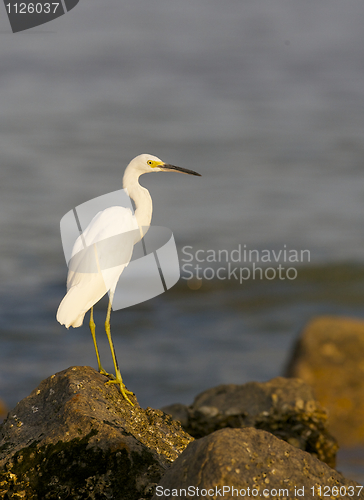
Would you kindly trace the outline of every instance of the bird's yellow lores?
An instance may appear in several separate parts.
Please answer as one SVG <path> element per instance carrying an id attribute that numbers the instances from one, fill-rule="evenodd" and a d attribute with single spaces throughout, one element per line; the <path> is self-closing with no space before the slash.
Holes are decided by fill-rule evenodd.
<path id="1" fill-rule="evenodd" d="M 132 404 L 127 394 L 134 394 L 126 389 L 121 376 L 111 336 L 110 325 L 110 317 L 113 297 L 117 283 L 121 274 L 130 261 L 134 245 L 140 241 L 150 226 L 152 214 L 152 201 L 149 191 L 139 184 L 140 175 L 152 172 L 179 172 L 197 176 L 201 176 L 196 172 L 165 163 L 158 158 L 148 154 L 142 154 L 133 159 L 126 168 L 123 179 L 123 187 L 134 202 L 135 206 L 134 215 L 130 209 L 118 206 L 108 208 L 98 213 L 83 232 L 77 239 L 72 250 L 72 256 L 83 256 L 83 262 L 79 259 L 76 265 L 69 268 L 67 279 L 67 293 L 61 302 L 57 312 L 57 320 L 68 328 L 81 326 L 86 312 L 90 309 L 90 320 L 89 324 L 95 348 L 99 372 L 111 378 L 106 384 L 118 384 L 125 399 Z M 105 324 L 105 329 L 111 351 L 115 372 L 115 377 L 107 373 L 101 365 L 95 332 L 95 324 L 93 318 L 93 306 L 109 291 L 109 302 Z M 120 249 L 122 264 L 101 271 L 99 263 L 108 257 L 108 252 L 113 252 L 116 248 L 108 248 L 108 245 L 96 246 L 98 242 L 110 240 L 121 233 L 133 234 L 133 238 L 125 238 Z M 93 259 L 97 261 L 97 272 L 84 272 L 85 266 L 84 260 L 90 259 L 91 252 Z M 92 250 L 83 254 L 85 247 Z"/>

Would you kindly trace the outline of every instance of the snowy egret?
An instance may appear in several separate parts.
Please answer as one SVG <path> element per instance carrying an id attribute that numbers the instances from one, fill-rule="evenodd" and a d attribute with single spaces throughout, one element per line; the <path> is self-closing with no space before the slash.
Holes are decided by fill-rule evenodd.
<path id="1" fill-rule="evenodd" d="M 135 206 L 134 215 L 130 209 L 118 206 L 108 208 L 98 213 L 91 221 L 87 227 L 77 239 L 73 247 L 72 255 L 75 259 L 76 264 L 70 265 L 67 280 L 67 292 L 60 304 L 57 313 L 57 320 L 68 328 L 81 326 L 86 312 L 90 309 L 90 318 L 89 325 L 93 339 L 98 364 L 98 368 L 101 373 L 111 378 L 106 384 L 118 384 L 122 394 L 128 402 L 132 404 L 128 396 L 131 392 L 126 389 L 121 376 L 110 331 L 110 317 L 113 298 L 116 286 L 121 274 L 130 261 L 134 245 L 140 241 L 150 226 L 152 214 L 152 201 L 149 191 L 139 184 L 140 175 L 152 172 L 179 172 L 197 176 L 201 176 L 196 172 L 165 163 L 158 158 L 148 154 L 142 154 L 133 159 L 126 168 L 123 179 L 123 187 L 134 202 Z M 93 318 L 93 306 L 109 291 L 109 301 L 105 324 L 105 330 L 109 343 L 115 371 L 115 377 L 107 373 L 101 365 L 95 332 L 95 324 Z M 99 263 L 106 261 L 110 254 L 115 253 L 115 241 L 111 243 L 113 237 L 121 233 L 134 235 L 123 240 L 120 250 L 120 264 L 102 271 Z M 97 270 L 85 272 L 85 261 L 92 261 L 97 263 Z M 96 245 L 100 242 L 107 242 L 103 245 Z"/>

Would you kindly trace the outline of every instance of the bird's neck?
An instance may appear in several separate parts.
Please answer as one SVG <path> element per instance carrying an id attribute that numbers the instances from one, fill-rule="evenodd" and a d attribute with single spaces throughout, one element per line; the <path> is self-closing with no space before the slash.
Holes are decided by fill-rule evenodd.
<path id="1" fill-rule="evenodd" d="M 148 190 L 139 184 L 139 174 L 133 170 L 126 169 L 123 180 L 123 186 L 130 198 L 134 201 L 135 207 L 135 216 L 141 232 L 141 237 L 145 234 L 150 225 L 152 216 L 152 199 Z"/>

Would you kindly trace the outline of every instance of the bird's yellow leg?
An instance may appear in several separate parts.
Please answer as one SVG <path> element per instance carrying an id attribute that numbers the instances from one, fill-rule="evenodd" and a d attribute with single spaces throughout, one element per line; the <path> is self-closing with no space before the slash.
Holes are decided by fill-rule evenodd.
<path id="1" fill-rule="evenodd" d="M 104 375 L 109 377 L 113 377 L 114 376 L 110 374 L 105 371 L 102 366 L 100 360 L 99 352 L 97 344 L 95 330 L 95 325 L 96 327 L 93 317 L 93 307 L 91 307 L 90 312 L 90 318 L 89 325 L 90 329 L 93 339 L 96 354 L 98 365 L 98 369 L 100 373 Z"/>
<path id="2" fill-rule="evenodd" d="M 105 384 L 117 384 L 120 386 L 120 390 L 125 399 L 133 406 L 135 405 L 128 399 L 128 394 L 134 395 L 134 393 L 127 390 L 123 382 L 120 372 L 111 335 L 110 320 L 112 301 L 113 296 L 110 291 L 110 296 L 107 313 L 105 324 L 105 328 L 106 334 L 108 338 L 111 352 L 113 360 L 115 371 L 115 379 L 109 381 Z"/>

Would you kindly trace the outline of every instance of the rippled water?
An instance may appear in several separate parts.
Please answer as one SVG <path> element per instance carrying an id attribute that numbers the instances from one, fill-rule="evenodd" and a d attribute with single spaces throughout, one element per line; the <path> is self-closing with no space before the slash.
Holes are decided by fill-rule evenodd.
<path id="1" fill-rule="evenodd" d="M 311 258 L 295 281 L 205 281 L 200 290 L 191 290 L 183 279 L 175 289 L 145 304 L 113 313 L 112 322 L 115 342 L 126 383 L 136 392 L 142 405 L 158 406 L 177 401 L 189 403 L 198 392 L 219 383 L 265 380 L 281 374 L 294 340 L 305 323 L 315 314 L 347 314 L 363 318 L 364 178 L 364 127 L 363 4 L 330 0 L 299 2 L 272 0 L 178 2 L 174 0 L 81 2 L 71 13 L 29 32 L 11 35 L 7 19 L 0 14 L 0 385 L 0 396 L 12 407 L 45 377 L 74 364 L 96 365 L 88 327 L 67 331 L 55 322 L 54 315 L 65 290 L 66 267 L 62 253 L 59 231 L 60 218 L 73 207 L 92 198 L 121 188 L 123 168 L 133 156 L 147 151 L 169 162 L 200 171 L 202 178 L 173 175 L 149 176 L 142 181 L 151 191 L 154 202 L 153 223 L 173 230 L 181 260 L 186 244 L 197 250 L 233 250 L 239 245 L 258 250 L 309 249 Z M 342 467 L 363 482 L 360 450 L 356 455 L 343 454 Z M 106 304 L 104 300 L 95 311 L 103 357 L 108 357 L 106 342 L 101 332 Z"/>

